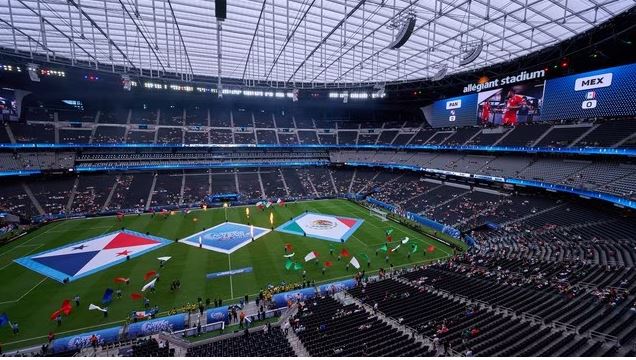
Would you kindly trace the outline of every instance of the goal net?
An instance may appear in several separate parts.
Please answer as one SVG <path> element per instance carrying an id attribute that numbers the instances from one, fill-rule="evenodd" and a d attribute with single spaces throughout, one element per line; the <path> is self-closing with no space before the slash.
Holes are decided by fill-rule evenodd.
<path id="1" fill-rule="evenodd" d="M 388 212 L 372 207 L 370 207 L 369 210 L 369 215 L 377 217 L 383 221 L 388 221 L 387 216 Z"/>

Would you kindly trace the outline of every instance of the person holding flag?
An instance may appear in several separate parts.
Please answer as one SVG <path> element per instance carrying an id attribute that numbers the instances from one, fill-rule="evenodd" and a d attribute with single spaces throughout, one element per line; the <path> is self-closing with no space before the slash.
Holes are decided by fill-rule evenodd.
<path id="1" fill-rule="evenodd" d="M 367 261 L 367 266 L 369 269 L 371 264 L 369 256 L 365 253 L 364 253 L 360 256 L 363 258 Z"/>
<path id="2" fill-rule="evenodd" d="M 284 266 L 286 270 L 290 270 L 293 267 L 294 263 L 291 259 L 287 258 L 289 259 L 286 259 Z"/>
<path id="3" fill-rule="evenodd" d="M 386 253 L 388 251 L 388 247 L 387 244 L 382 245 L 380 248 L 379 247 L 376 251 L 376 255 L 377 255 L 378 251 L 381 251 Z"/>
<path id="4" fill-rule="evenodd" d="M 393 238 L 392 239 L 393 228 L 388 228 L 385 232 L 386 241 L 388 242 L 392 242 Z"/>
<path id="5" fill-rule="evenodd" d="M 360 267 L 360 264 L 358 260 L 357 260 L 354 255 L 353 257 L 351 257 L 349 264 L 350 264 L 357 269 L 361 268 Z M 348 269 L 348 264 L 347 267 Z"/>
<path id="6" fill-rule="evenodd" d="M 311 251 L 304 257 L 305 262 L 309 262 L 310 261 L 318 258 L 319 256 L 319 254 L 315 251 Z"/>

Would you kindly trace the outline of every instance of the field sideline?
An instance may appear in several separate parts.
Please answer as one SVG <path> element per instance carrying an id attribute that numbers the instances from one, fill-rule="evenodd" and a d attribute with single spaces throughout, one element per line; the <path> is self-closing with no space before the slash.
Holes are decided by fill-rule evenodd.
<path id="1" fill-rule="evenodd" d="M 149 295 L 152 305 L 158 305 L 162 312 L 196 301 L 197 297 L 229 300 L 255 294 L 269 284 L 278 284 L 282 281 L 291 282 L 303 282 L 300 272 L 284 269 L 284 243 L 291 243 L 296 254 L 293 260 L 303 262 L 309 280 L 324 282 L 351 277 L 355 272 L 355 268 L 345 269 L 348 258 L 338 262 L 336 255 L 329 256 L 330 246 L 339 250 L 345 246 L 369 273 L 386 266 L 383 253 L 375 254 L 376 249 L 384 243 L 384 230 L 393 227 L 394 245 L 406 235 L 419 244 L 419 250 L 408 259 L 406 246 L 396 254 L 390 254 L 390 262 L 396 266 L 444 258 L 453 253 L 450 248 L 408 228 L 393 222 L 384 222 L 353 202 L 345 200 L 318 200 L 288 204 L 284 207 L 274 206 L 262 212 L 254 207 L 250 208 L 251 221 L 254 225 L 269 228 L 269 214 L 272 210 L 276 227 L 305 211 L 364 219 L 364 223 L 343 245 L 327 241 L 273 231 L 229 255 L 215 252 L 179 243 L 175 243 L 65 285 L 23 267 L 13 262 L 17 258 L 120 229 L 121 227 L 173 240 L 182 238 L 223 222 L 225 217 L 223 208 L 194 211 L 186 215 L 179 212 L 166 218 L 160 215 L 127 215 L 122 222 L 112 217 L 68 220 L 49 224 L 7 245 L 0 248 L 0 313 L 6 312 L 11 321 L 20 323 L 20 334 L 14 337 L 9 327 L 0 327 L 0 340 L 5 350 L 43 342 L 50 330 L 59 335 L 109 326 L 121 321 L 133 311 L 143 309 L 143 301 L 131 301 L 129 294 L 140 290 L 145 282 L 143 276 L 149 270 L 161 271 L 161 279 L 154 294 Z M 109 318 L 104 318 L 101 312 L 87 310 L 89 303 L 100 305 L 103 292 L 108 287 L 123 290 L 123 297 L 113 301 L 109 308 Z M 50 314 L 58 309 L 64 299 L 71 299 L 76 295 L 81 296 L 81 306 L 64 319 L 61 327 L 49 319 Z M 204 276 L 208 273 L 242 268 L 252 266 L 254 272 L 209 280 Z M 228 221 L 245 224 L 247 220 L 244 207 L 229 207 L 227 211 Z M 314 249 L 320 254 L 320 264 L 304 263 L 303 256 Z M 172 294 L 169 289 L 171 280 L 180 279 L 182 288 Z M 113 278 L 130 277 L 130 286 L 115 284 Z M 159 269 L 157 257 L 172 256 L 163 269 Z M 334 265 L 321 275 L 322 262 L 330 260 Z M 362 254 L 367 254 L 372 261 L 369 269 Z M 434 253 L 425 253 L 429 245 L 435 245 Z"/>

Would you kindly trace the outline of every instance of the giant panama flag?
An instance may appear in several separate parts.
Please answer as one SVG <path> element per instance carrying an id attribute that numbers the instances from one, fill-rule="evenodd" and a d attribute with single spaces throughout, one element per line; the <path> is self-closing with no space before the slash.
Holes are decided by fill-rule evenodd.
<path id="1" fill-rule="evenodd" d="M 169 240 L 126 230 L 101 235 L 96 237 L 15 260 L 18 263 L 32 270 L 61 282 L 65 280 L 72 281 L 95 273 L 148 252 L 173 243 Z"/>

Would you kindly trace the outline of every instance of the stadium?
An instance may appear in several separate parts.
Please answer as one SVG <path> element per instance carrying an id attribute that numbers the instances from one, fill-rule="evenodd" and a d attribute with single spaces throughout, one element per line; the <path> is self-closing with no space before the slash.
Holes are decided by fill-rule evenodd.
<path id="1" fill-rule="evenodd" d="M 1 356 L 194 357 L 382 357 L 405 356 L 430 357 L 633 357 L 636 353 L 636 105 L 636 8 L 633 0 L 269 0 L 5 0 L 0 3 L 0 348 Z"/>

